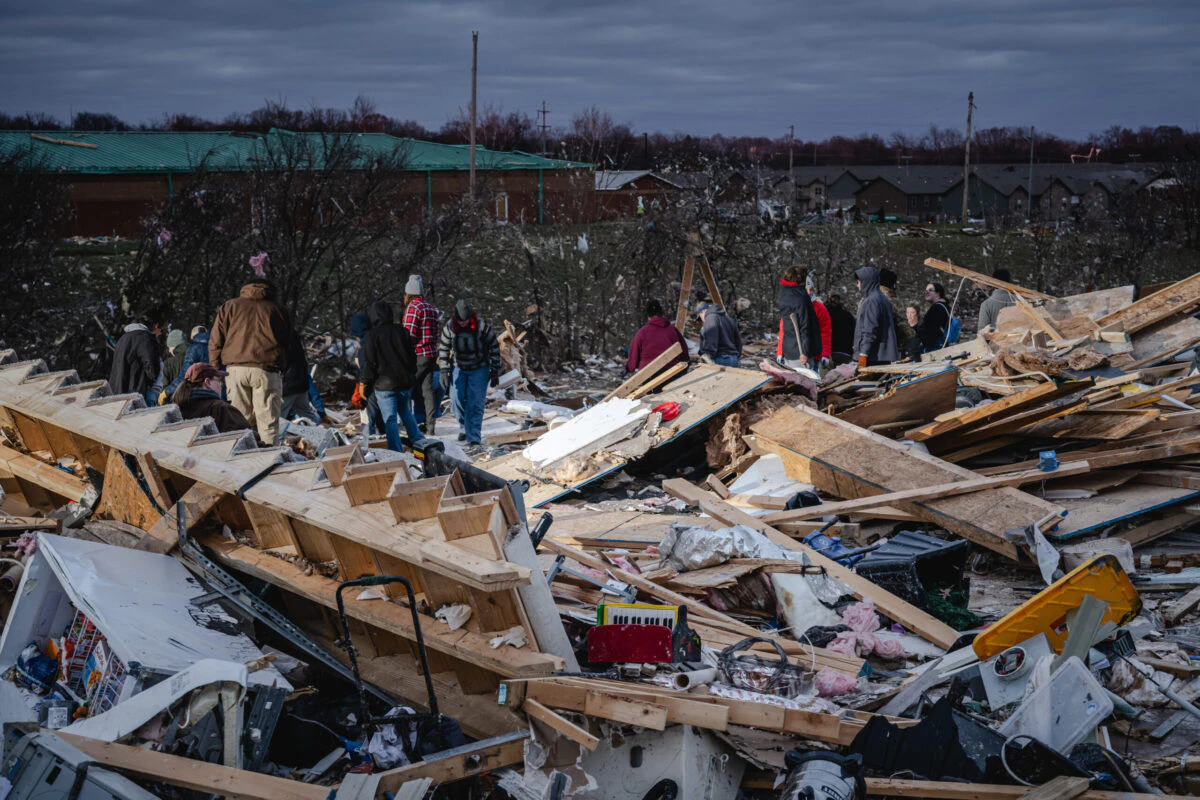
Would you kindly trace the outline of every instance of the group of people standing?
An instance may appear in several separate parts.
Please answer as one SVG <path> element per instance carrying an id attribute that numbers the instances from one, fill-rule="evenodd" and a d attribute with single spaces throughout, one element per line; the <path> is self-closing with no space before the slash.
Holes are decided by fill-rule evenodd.
<path id="1" fill-rule="evenodd" d="M 282 436 L 281 421 L 303 417 L 319 423 L 326 411 L 309 372 L 303 344 L 285 309 L 275 301 L 270 283 L 258 281 L 243 286 L 238 296 L 221 305 L 211 329 L 196 325 L 188 339 L 180 328 L 168 331 L 165 354 L 158 346 L 163 321 L 148 316 L 126 326 L 115 346 L 109 382 L 113 392 L 137 394 L 150 406 L 172 401 L 185 419 L 211 417 L 221 432 L 251 428 L 262 445 L 276 445 Z M 403 323 L 397 323 L 389 302 L 380 299 L 351 321 L 352 334 L 361 342 L 358 353 L 359 379 L 354 398 L 367 408 L 371 433 L 386 434 L 389 449 L 402 450 L 401 425 L 412 442 L 433 436 L 442 396 L 450 394 L 452 410 L 460 424 L 459 440 L 479 445 L 487 390 L 499 383 L 501 362 L 495 330 L 464 300 L 459 300 L 450 318 L 443 321 L 437 309 L 425 300 L 422 277 L 412 274 L 405 285 Z"/>

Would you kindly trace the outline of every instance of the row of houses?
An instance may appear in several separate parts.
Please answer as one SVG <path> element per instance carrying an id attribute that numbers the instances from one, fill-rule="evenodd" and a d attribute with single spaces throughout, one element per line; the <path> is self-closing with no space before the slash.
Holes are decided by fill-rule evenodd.
<path id="1" fill-rule="evenodd" d="M 469 193 L 470 147 L 394 137 L 383 133 L 323 134 L 273 130 L 263 135 L 234 132 L 74 132 L 0 131 L 0 157 L 15 156 L 66 179 L 74 212 L 63 235 L 137 234 L 144 219 L 203 173 L 243 173 L 280 163 L 279 153 L 303 152 L 312 164 L 337 144 L 361 154 L 349 168 L 364 169 L 388 156 L 403 174 L 398 189 L 389 195 L 390 210 L 414 215 L 456 204 Z M 876 216 L 928 223 L 959 218 L 962 206 L 963 168 L 942 165 L 802 167 L 789 171 L 753 170 L 706 172 L 597 171 L 589 164 L 476 147 L 476 191 L 500 222 L 531 223 L 578 222 L 629 219 L 680 203 L 737 215 L 777 208 L 803 213 L 833 209 L 855 210 L 865 217 Z M 1151 164 L 1118 165 L 1086 163 L 1029 165 L 1019 164 L 973 166 L 968 193 L 971 217 L 1026 219 L 1031 205 L 1045 220 L 1106 213 L 1117 199 L 1169 179 L 1163 166 Z"/>
<path id="2" fill-rule="evenodd" d="M 914 222 L 938 222 L 962 217 L 963 167 L 948 165 L 867 165 L 796 167 L 792 171 L 766 170 L 741 170 L 719 175 L 680 172 L 652 173 L 648 171 L 597 173 L 596 190 L 611 195 L 611 202 L 599 204 L 606 213 L 629 215 L 640 205 L 664 204 L 679 196 L 703 197 L 719 206 L 740 206 L 760 209 L 769 204 L 782 204 L 799 213 L 837 209 Z M 1120 197 L 1169 182 L 1169 170 L 1158 164 L 1051 163 L 1045 164 L 988 164 L 972 166 L 968 192 L 968 213 L 971 218 L 1028 219 L 1031 205 L 1041 218 L 1050 220 L 1105 215 Z"/>

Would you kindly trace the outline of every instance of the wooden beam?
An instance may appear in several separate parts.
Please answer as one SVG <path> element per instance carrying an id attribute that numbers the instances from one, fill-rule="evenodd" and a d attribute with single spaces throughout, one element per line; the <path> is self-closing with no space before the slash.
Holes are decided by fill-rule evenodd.
<path id="1" fill-rule="evenodd" d="M 166 512 L 146 533 L 138 543 L 135 549 L 163 554 L 168 553 L 178 544 L 178 525 L 177 504 L 170 504 Z M 189 530 L 217 505 L 227 495 L 223 491 L 201 483 L 196 483 L 179 499 L 185 505 L 186 523 Z"/>
<path id="2" fill-rule="evenodd" d="M 849 499 L 952 482 L 957 478 L 974 479 L 978 474 L 867 431 L 820 412 L 802 407 L 785 407 L 751 427 L 761 446 L 781 455 L 789 478 L 813 484 L 831 495 Z M 1004 537 L 1005 529 L 1034 523 L 1050 514 L 1064 515 L 1066 510 L 1008 486 L 923 503 L 907 502 L 899 508 L 1017 561 L 1018 548 Z"/>
<path id="3" fill-rule="evenodd" d="M 154 457 L 149 453 L 137 453 L 135 457 L 139 465 L 140 471 L 149 491 L 150 496 L 159 507 L 165 511 L 171 506 L 173 502 Z"/>
<path id="4" fill-rule="evenodd" d="M 1029 787 L 989 784 L 874 778 L 866 778 L 867 794 L 873 796 L 915 798 L 925 798 L 929 800 L 1019 800 L 1029 791 Z M 1089 790 L 1077 795 L 1077 800 L 1183 800 L 1185 796 Z"/>
<path id="5" fill-rule="evenodd" d="M 883 506 L 895 505 L 907 502 L 922 502 L 1005 486 L 1017 486 L 1030 483 L 1037 483 L 1067 476 L 1087 473 L 1092 470 L 1087 460 L 1063 463 L 1056 470 L 1049 472 L 1036 469 L 992 477 L 982 477 L 915 489 L 891 492 L 845 501 L 827 503 L 817 506 L 769 514 L 762 517 L 764 521 L 773 524 L 813 519 L 832 514 L 852 514 Z"/>
<path id="6" fill-rule="evenodd" d="M 743 524 L 762 533 L 782 547 L 807 554 L 812 563 L 825 568 L 829 574 L 847 584 L 860 599 L 872 599 L 881 611 L 940 647 L 949 648 L 959 637 L 959 633 L 933 616 L 887 591 L 839 563 L 792 539 L 761 520 L 734 507 L 683 479 L 673 479 L 663 482 L 663 489 L 674 496 L 699 507 L 711 516 L 728 525 Z"/>
<path id="7" fill-rule="evenodd" d="M 521 430 L 503 433 L 489 435 L 484 437 L 484 444 L 489 445 L 500 445 L 520 443 L 530 441 L 539 437 L 549 430 L 548 426 L 544 425 Z"/>
<path id="8" fill-rule="evenodd" d="M 1128 530 L 1113 534 L 1113 538 L 1122 538 L 1135 547 L 1166 535 L 1195 522 L 1196 515 L 1183 511 L 1177 511 L 1159 519 L 1150 520 Z"/>
<path id="9" fill-rule="evenodd" d="M 530 717 L 546 725 L 563 736 L 575 742 L 589 751 L 594 751 L 598 745 L 600 739 L 587 730 L 573 723 L 534 699 L 525 699 L 521 709 Z"/>
<path id="10" fill-rule="evenodd" d="M 699 257 L 700 269 L 711 299 L 713 303 L 723 310 L 725 310 L 725 306 L 719 288 L 707 257 L 702 251 Z"/>
<path id="11" fill-rule="evenodd" d="M 1155 324 L 1177 314 L 1192 310 L 1200 305 L 1200 272 L 1189 277 L 1096 320 L 1096 325 L 1101 328 L 1117 325 L 1126 333 L 1130 334 Z"/>
<path id="12" fill-rule="evenodd" d="M 1047 317 L 1029 303 L 1025 298 L 1018 294 L 1014 294 L 1015 304 L 1039 327 L 1055 341 L 1062 341 L 1065 337 L 1054 326 Z"/>
<path id="13" fill-rule="evenodd" d="M 1085 387 L 1085 384 L 1069 382 L 1065 385 L 1045 382 L 1002 398 L 992 403 L 985 403 L 905 432 L 904 438 L 919 442 L 972 427 L 988 425 L 998 420 L 1050 402 Z"/>
<path id="14" fill-rule="evenodd" d="M 435 754 L 426 760 L 380 773 L 376 797 L 383 797 L 385 792 L 394 792 L 406 782 L 426 778 L 430 779 L 437 785 L 481 774 L 505 767 L 523 763 L 526 736 L 515 736 L 500 742 L 487 740 L 474 747 L 457 748 L 453 756 L 440 758 Z M 329 794 L 329 787 L 324 787 L 325 795 Z"/>
<path id="15" fill-rule="evenodd" d="M 1172 625 L 1176 623 L 1180 617 L 1188 613 L 1200 604 L 1200 585 L 1190 591 L 1181 598 L 1173 602 L 1164 610 L 1162 615 L 1165 621 Z"/>
<path id="16" fill-rule="evenodd" d="M 28 481 L 60 497 L 79 502 L 90 485 L 89 482 L 73 474 L 45 463 L 34 457 L 5 446 L 0 445 L 0 470 L 8 469 L 12 477 Z"/>
<path id="17" fill-rule="evenodd" d="M 682 354 L 682 345 L 677 341 L 644 367 L 636 372 L 623 382 L 605 397 L 604 401 L 617 397 L 625 397 L 631 392 L 653 378 L 657 373 Z"/>
<path id="18" fill-rule="evenodd" d="M 684 363 L 676 363 L 628 394 L 628 399 L 639 399 L 647 394 L 660 388 L 685 371 L 689 366 Z"/>
<path id="19" fill-rule="evenodd" d="M 487 636 L 462 629 L 451 631 L 443 624 L 423 615 L 421 622 L 423 638 L 428 648 L 507 677 L 545 675 L 561 668 L 562 661 L 555 656 L 536 652 L 532 647 L 491 649 Z M 336 590 L 338 582 L 315 573 L 308 575 L 300 568 L 289 562 L 275 558 L 254 548 L 227 541 L 218 536 L 201 536 L 198 541 L 213 552 L 219 562 L 266 581 L 328 608 L 336 609 Z M 410 641 L 416 640 L 411 615 L 407 608 L 387 600 L 358 600 L 354 593 L 343 595 L 348 616 L 368 624 L 396 634 Z"/>
<path id="20" fill-rule="evenodd" d="M 1072 800 L 1088 790 L 1090 783 L 1090 778 L 1077 776 L 1064 776 L 1056 777 L 1039 786 L 1032 787 L 1022 795 L 1022 800 Z"/>
<path id="21" fill-rule="evenodd" d="M 60 731 L 53 731 L 62 739 L 103 765 L 147 779 L 211 795 L 242 800 L 327 800 L 331 788 L 303 783 L 274 776 L 232 768 L 226 766 L 121 744 L 105 742 Z"/>
<path id="22" fill-rule="evenodd" d="M 1015 295 L 1034 300 L 1053 300 L 1052 296 L 1008 282 L 997 279 L 951 263 L 928 257 L 924 262 L 926 266 L 961 277 L 967 278 L 978 284 L 995 288 L 1004 289 Z"/>
<path id="23" fill-rule="evenodd" d="M 687 318 L 687 308 L 690 297 L 693 282 L 697 248 L 695 243 L 697 234 L 691 233 L 689 237 L 681 281 L 680 291 L 675 322 L 675 327 L 682 333 L 685 327 Z"/>

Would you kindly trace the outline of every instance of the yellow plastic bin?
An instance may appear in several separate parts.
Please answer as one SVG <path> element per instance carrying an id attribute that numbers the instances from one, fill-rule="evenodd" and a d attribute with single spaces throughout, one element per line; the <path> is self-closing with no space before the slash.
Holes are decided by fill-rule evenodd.
<path id="1" fill-rule="evenodd" d="M 1110 604 L 1103 621 L 1122 625 L 1131 620 L 1142 608 L 1140 596 L 1114 555 L 1105 553 L 1090 559 L 1012 611 L 978 635 L 973 644 L 974 651 L 982 661 L 1044 632 L 1054 652 L 1061 653 L 1068 633 L 1067 624 L 1068 613 L 1079 607 L 1085 596 L 1091 595 Z"/>

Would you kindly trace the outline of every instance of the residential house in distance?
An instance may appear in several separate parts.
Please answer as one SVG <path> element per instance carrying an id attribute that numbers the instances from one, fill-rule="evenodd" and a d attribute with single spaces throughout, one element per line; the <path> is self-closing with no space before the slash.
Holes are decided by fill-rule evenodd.
<path id="1" fill-rule="evenodd" d="M 590 218 L 597 220 L 610 220 L 629 219 L 662 208 L 675 201 L 679 194 L 680 187 L 662 175 L 646 170 L 597 171 L 594 175 L 594 208 Z"/>

